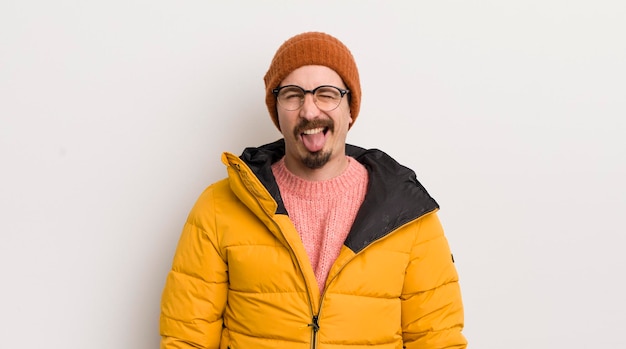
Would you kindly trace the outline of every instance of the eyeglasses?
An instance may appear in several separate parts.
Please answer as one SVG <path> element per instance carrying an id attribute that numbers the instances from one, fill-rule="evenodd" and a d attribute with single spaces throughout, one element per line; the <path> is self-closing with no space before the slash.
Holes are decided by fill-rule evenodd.
<path id="1" fill-rule="evenodd" d="M 299 86 L 295 85 L 287 85 L 273 89 L 272 92 L 276 97 L 279 105 L 284 109 L 290 111 L 294 111 L 300 109 L 304 103 L 305 95 L 310 92 L 313 96 L 313 101 L 318 108 L 323 111 L 332 111 L 338 107 L 342 99 L 349 91 L 334 86 L 326 85 L 319 86 L 312 90 L 306 90 Z"/>

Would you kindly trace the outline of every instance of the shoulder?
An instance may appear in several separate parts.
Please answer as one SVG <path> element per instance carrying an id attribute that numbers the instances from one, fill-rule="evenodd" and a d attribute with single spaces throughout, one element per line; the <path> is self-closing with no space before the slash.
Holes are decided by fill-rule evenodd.
<path id="1" fill-rule="evenodd" d="M 203 206 L 209 204 L 213 201 L 215 197 L 220 197 L 226 195 L 230 192 L 229 182 L 228 178 L 225 178 L 211 184 L 203 190 L 197 199 L 196 206 L 199 205 Z"/>
<path id="2" fill-rule="evenodd" d="M 384 175 L 415 176 L 414 171 L 400 163 L 387 153 L 382 150 L 375 148 L 367 149 L 348 144 L 346 146 L 346 154 L 355 159 L 371 171 L 375 171 Z"/>
<path id="3" fill-rule="evenodd" d="M 232 191 L 231 191 L 228 178 L 224 178 L 206 187 L 198 197 L 195 202 L 189 214 L 188 223 L 198 226 L 205 226 L 210 223 L 209 217 L 214 215 L 215 209 L 217 205 L 221 205 L 225 202 L 236 200 Z"/>

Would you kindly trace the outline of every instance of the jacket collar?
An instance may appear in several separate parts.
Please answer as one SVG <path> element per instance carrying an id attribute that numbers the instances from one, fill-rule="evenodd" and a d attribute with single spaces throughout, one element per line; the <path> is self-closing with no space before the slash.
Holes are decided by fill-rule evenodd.
<path id="1" fill-rule="evenodd" d="M 353 157 L 367 168 L 369 179 L 367 194 L 344 244 L 356 253 L 371 243 L 385 236 L 400 227 L 429 213 L 437 210 L 439 206 L 417 179 L 415 173 L 408 168 L 401 165 L 383 151 L 376 149 L 366 149 L 347 144 L 346 149 L 346 155 Z M 264 186 L 277 203 L 276 214 L 287 214 L 278 186 L 271 170 L 271 164 L 281 159 L 285 153 L 284 139 L 279 140 L 256 148 L 246 148 L 240 157 Z"/>

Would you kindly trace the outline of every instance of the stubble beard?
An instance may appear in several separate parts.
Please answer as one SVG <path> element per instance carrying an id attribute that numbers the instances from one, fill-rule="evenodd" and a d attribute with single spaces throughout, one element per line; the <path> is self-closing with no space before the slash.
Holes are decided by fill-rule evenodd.
<path id="1" fill-rule="evenodd" d="M 329 160 L 332 154 L 332 151 L 323 152 L 325 151 L 320 151 L 313 153 L 309 153 L 301 159 L 302 163 L 310 169 L 318 169 L 323 167 Z"/>

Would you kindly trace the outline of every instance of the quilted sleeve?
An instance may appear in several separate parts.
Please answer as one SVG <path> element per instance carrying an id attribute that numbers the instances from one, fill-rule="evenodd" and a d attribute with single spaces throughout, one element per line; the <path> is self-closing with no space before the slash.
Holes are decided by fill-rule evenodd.
<path id="1" fill-rule="evenodd" d="M 467 347 L 467 342 L 462 333 L 464 322 L 463 308 L 457 272 L 453 262 L 449 246 L 436 212 L 418 219 L 416 238 L 411 253 L 409 265 L 406 271 L 402 297 L 402 323 L 404 344 L 407 349 L 463 349 Z"/>
<path id="2" fill-rule="evenodd" d="M 162 296 L 160 321 L 161 349 L 219 348 L 222 326 L 222 315 L 225 307 L 227 295 L 227 266 L 220 253 L 214 231 L 215 218 L 212 193 L 209 187 L 201 196 L 192 210 L 184 227 L 176 250 L 171 270 L 168 274 Z"/>

